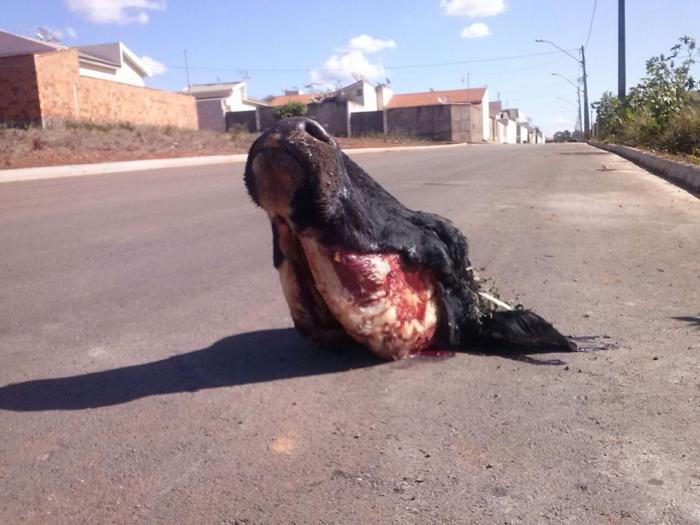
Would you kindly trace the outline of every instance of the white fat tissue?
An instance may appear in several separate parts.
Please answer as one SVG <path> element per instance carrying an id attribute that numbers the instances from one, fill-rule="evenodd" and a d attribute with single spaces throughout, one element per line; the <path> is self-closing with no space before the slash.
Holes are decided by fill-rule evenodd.
<path id="1" fill-rule="evenodd" d="M 397 254 L 372 254 L 356 255 L 362 259 L 363 271 L 358 278 L 375 285 L 363 288 L 359 298 L 343 285 L 333 265 L 332 257 L 341 257 L 319 243 L 314 233 L 303 233 L 299 238 L 317 289 L 333 314 L 350 336 L 357 341 L 367 346 L 376 354 L 385 359 L 401 359 L 428 346 L 436 329 L 438 305 L 433 283 L 429 279 L 424 290 L 415 290 L 409 286 L 389 291 L 382 285 L 392 271 L 388 258 L 399 258 Z M 420 318 L 414 317 L 399 319 L 397 307 L 408 305 L 414 307 L 425 301 L 425 307 Z"/>

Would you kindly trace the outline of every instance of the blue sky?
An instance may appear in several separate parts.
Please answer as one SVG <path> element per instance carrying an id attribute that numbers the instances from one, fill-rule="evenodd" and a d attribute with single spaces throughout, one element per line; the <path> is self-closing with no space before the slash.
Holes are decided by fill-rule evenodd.
<path id="1" fill-rule="evenodd" d="M 68 46 L 121 40 L 139 56 L 146 56 L 158 74 L 147 80 L 149 86 L 178 91 L 186 85 L 183 50 L 187 49 L 192 83 L 238 80 L 247 75 L 249 94 L 260 98 L 314 82 L 330 85 L 350 78 L 351 73 L 362 74 L 375 82 L 389 78 L 396 93 L 487 85 L 492 96 L 520 109 L 549 134 L 559 129 L 573 129 L 576 116 L 575 89 L 552 71 L 574 79 L 580 76 L 578 63 L 560 52 L 507 60 L 480 60 L 557 51 L 549 46 L 533 42 L 537 38 L 550 40 L 569 50 L 585 43 L 595 0 L 437 0 L 409 1 L 356 0 L 352 2 L 316 1 L 277 2 L 262 0 L 5 0 L 0 28 L 32 36 L 39 26 L 54 28 Z M 683 33 L 700 38 L 700 0 L 627 0 L 627 69 L 628 87 L 637 81 L 643 73 L 646 58 L 667 51 Z M 596 100 L 604 90 L 617 91 L 617 0 L 598 0 L 590 40 L 586 49 L 591 100 Z"/>

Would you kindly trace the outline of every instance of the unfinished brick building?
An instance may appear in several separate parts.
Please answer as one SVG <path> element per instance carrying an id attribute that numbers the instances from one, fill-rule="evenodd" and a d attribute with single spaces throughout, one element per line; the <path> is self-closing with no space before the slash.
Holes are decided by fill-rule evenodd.
<path id="1" fill-rule="evenodd" d="M 86 121 L 98 123 L 127 123 L 139 125 L 172 126 L 195 129 L 199 127 L 195 99 L 187 94 L 168 92 L 123 82 L 88 76 L 83 65 L 85 59 L 78 49 L 53 46 L 49 51 L 38 47 L 37 52 L 0 56 L 0 121 L 14 125 L 34 124 L 44 126 L 57 121 Z M 105 72 L 108 64 L 103 64 Z"/>

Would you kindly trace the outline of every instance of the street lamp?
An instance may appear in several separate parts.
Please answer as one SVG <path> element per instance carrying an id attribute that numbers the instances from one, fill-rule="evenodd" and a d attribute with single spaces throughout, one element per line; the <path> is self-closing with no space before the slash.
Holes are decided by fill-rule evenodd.
<path id="1" fill-rule="evenodd" d="M 580 46 L 581 59 L 579 59 L 555 43 L 548 40 L 540 39 L 536 39 L 535 42 L 540 43 L 547 43 L 564 53 L 582 66 L 583 75 L 584 107 L 584 134 L 586 139 L 590 138 L 590 124 L 588 106 L 589 108 L 588 99 L 587 78 L 584 46 Z"/>
<path id="2" fill-rule="evenodd" d="M 582 124 L 581 105 L 580 87 L 580 83 L 578 82 L 575 83 L 564 75 L 557 73 L 552 73 L 552 75 L 560 77 L 569 83 L 577 89 L 578 107 L 578 113 L 579 131 Z"/>

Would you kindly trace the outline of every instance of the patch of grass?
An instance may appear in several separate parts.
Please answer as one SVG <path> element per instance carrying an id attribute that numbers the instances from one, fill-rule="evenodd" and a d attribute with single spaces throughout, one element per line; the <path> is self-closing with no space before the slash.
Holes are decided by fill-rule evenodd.
<path id="1" fill-rule="evenodd" d="M 227 132 L 230 136 L 232 141 L 239 140 L 246 137 L 250 135 L 250 133 L 245 125 L 239 124 L 235 124 L 230 126 Z"/>
<path id="2" fill-rule="evenodd" d="M 222 133 L 206 130 L 191 130 L 172 127 L 135 126 L 128 123 L 106 124 L 68 121 L 44 128 L 33 126 L 17 128 L 6 125 L 0 126 L 0 168 L 18 167 L 163 157 L 230 154 L 246 152 L 257 135 L 240 129 L 233 133 Z"/>
<path id="3" fill-rule="evenodd" d="M 117 129 L 123 129 L 133 131 L 137 128 L 134 125 L 128 122 L 122 122 L 111 124 L 100 123 L 89 121 L 81 121 L 66 120 L 62 124 L 65 128 L 78 130 L 82 129 L 86 130 L 95 131 L 108 132 Z M 61 124 L 51 127 L 61 127 Z"/>

